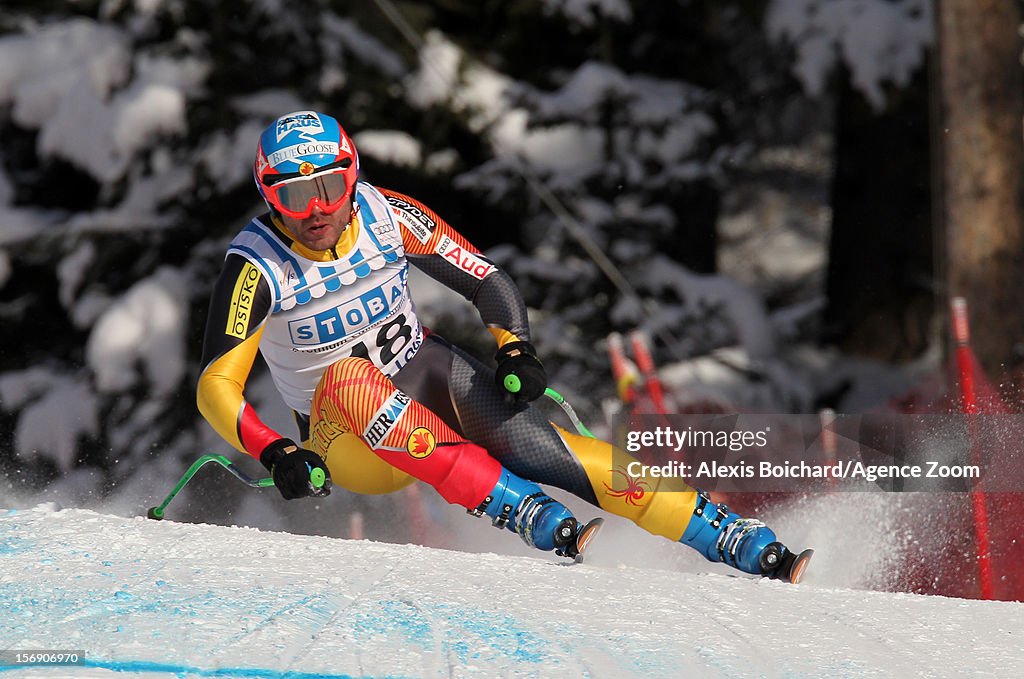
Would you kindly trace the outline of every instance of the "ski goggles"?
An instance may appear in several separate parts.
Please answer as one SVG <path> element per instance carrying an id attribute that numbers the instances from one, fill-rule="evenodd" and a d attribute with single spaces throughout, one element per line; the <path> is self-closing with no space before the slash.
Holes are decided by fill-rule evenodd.
<path id="1" fill-rule="evenodd" d="M 316 206 L 326 213 L 334 212 L 342 206 L 350 192 L 343 170 L 308 177 L 290 177 L 279 179 L 272 184 L 263 186 L 264 193 L 268 201 L 283 214 L 291 218 L 302 219 L 309 217 Z"/>

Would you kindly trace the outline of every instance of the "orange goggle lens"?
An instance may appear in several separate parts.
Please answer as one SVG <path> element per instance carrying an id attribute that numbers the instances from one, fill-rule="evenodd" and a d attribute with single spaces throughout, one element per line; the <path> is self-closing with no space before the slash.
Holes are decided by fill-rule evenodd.
<path id="1" fill-rule="evenodd" d="M 340 171 L 308 178 L 291 179 L 269 186 L 264 186 L 265 194 L 269 202 L 283 214 L 290 217 L 300 219 L 309 217 L 316 206 L 325 212 L 330 213 L 341 207 L 349 192 L 345 177 Z"/>

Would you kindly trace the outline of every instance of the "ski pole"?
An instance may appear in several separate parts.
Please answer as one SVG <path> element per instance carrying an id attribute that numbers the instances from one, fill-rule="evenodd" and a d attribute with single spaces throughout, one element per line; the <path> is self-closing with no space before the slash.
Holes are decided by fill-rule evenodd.
<path id="1" fill-rule="evenodd" d="M 545 388 L 545 395 L 557 403 L 571 420 L 574 426 L 579 433 L 590 438 L 596 438 L 582 422 L 578 417 L 572 407 L 564 398 L 561 394 L 550 388 Z"/>
<path id="2" fill-rule="evenodd" d="M 592 438 L 596 438 L 582 422 L 576 414 L 572 407 L 561 394 L 549 387 L 545 389 L 544 394 L 558 404 L 567 415 L 578 432 L 583 435 Z M 516 374 L 509 374 L 504 378 L 503 383 L 505 389 L 510 393 L 514 394 L 519 392 L 521 388 L 521 380 Z"/>
<path id="3" fill-rule="evenodd" d="M 272 478 L 253 479 L 239 469 L 227 458 L 221 455 L 205 455 L 192 464 L 161 504 L 150 508 L 147 513 L 148 518 L 156 520 L 164 519 L 164 510 L 175 497 L 201 468 L 207 464 L 213 462 L 220 465 L 249 487 L 260 488 L 275 486 Z M 313 487 L 318 489 L 323 487 L 326 479 L 324 472 L 319 468 L 313 468 L 310 473 L 310 482 Z"/>

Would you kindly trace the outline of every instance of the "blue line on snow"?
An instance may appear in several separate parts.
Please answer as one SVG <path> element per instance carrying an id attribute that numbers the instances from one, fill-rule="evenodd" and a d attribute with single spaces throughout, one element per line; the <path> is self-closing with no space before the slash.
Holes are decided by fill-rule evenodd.
<path id="1" fill-rule="evenodd" d="M 146 661 L 106 661 L 85 659 L 80 666 L 105 669 L 118 672 L 155 672 L 168 673 L 184 677 L 190 676 L 207 677 L 245 677 L 283 679 L 356 679 L 352 675 L 298 672 L 258 668 L 228 668 L 208 669 Z M 0 673 L 11 670 L 45 666 L 40 664 L 17 665 L 0 665 Z M 378 679 L 398 679 L 395 677 L 378 677 Z M 374 679 L 365 675 L 360 679 Z"/>

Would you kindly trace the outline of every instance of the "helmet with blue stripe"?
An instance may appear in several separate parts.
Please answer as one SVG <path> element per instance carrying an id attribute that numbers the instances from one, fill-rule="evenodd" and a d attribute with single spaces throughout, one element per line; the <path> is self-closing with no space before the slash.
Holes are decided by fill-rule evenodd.
<path id="1" fill-rule="evenodd" d="M 287 216 L 301 219 L 309 216 L 316 206 L 328 213 L 338 209 L 352 194 L 358 175 L 359 166 L 358 157 L 354 144 L 334 117 L 318 112 L 306 110 L 293 112 L 281 116 L 265 129 L 260 137 L 254 165 L 254 178 L 261 194 L 272 209 Z"/>

